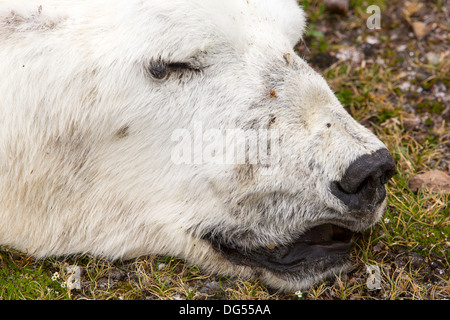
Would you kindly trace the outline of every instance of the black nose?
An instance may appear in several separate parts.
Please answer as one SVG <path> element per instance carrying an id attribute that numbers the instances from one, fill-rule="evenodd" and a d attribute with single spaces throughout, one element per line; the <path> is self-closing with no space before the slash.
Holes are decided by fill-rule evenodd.
<path id="1" fill-rule="evenodd" d="M 353 161 L 347 169 L 344 175 L 340 181 L 331 182 L 331 192 L 345 204 L 350 210 L 365 211 L 372 211 L 384 200 L 386 193 L 384 185 L 388 182 L 395 172 L 395 164 L 391 155 L 387 149 L 381 149 L 371 154 L 367 154 L 360 157 Z"/>

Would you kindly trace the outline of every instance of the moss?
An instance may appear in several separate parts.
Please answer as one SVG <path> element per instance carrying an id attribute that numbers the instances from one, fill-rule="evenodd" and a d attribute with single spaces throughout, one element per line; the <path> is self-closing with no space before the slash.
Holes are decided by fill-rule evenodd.
<path id="1" fill-rule="evenodd" d="M 61 286 L 61 282 L 52 279 L 52 271 L 48 269 L 41 263 L 30 260 L 25 255 L 10 250 L 6 251 L 0 250 L 0 299 L 18 300 L 27 299 L 68 299 L 67 290 Z"/>
<path id="2" fill-rule="evenodd" d="M 427 99 L 420 102 L 416 105 L 416 110 L 420 113 L 422 114 L 426 112 L 431 113 L 438 114 L 442 114 L 442 113 L 445 109 L 445 107 L 439 102 L 434 100 L 428 99 Z M 430 123 L 426 123 L 430 125 L 432 124 Z"/>

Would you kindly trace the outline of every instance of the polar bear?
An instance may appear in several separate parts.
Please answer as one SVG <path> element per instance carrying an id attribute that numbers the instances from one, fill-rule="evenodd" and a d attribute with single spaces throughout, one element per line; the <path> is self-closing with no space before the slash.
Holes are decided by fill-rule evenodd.
<path id="1" fill-rule="evenodd" d="M 0 0 L 0 244 L 21 250 L 38 257 L 88 253 L 114 260 L 153 254 L 177 256 L 199 266 L 205 272 L 261 280 L 268 286 L 287 291 L 301 289 L 347 268 L 353 235 L 374 225 L 382 215 L 385 207 L 385 184 L 394 173 L 393 159 L 382 142 L 347 113 L 321 76 L 293 51 L 305 27 L 305 15 L 295 0 L 21 0 Z"/>

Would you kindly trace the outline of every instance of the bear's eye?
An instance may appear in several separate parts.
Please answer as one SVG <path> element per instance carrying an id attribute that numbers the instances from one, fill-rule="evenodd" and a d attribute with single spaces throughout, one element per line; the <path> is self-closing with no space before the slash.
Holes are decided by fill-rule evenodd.
<path id="1" fill-rule="evenodd" d="M 160 60 L 152 61 L 149 65 L 148 70 L 152 78 L 159 80 L 165 80 L 171 72 L 179 72 L 183 74 L 190 72 L 197 72 L 201 70 L 199 67 L 192 65 L 188 63 L 180 62 L 167 63 Z"/>

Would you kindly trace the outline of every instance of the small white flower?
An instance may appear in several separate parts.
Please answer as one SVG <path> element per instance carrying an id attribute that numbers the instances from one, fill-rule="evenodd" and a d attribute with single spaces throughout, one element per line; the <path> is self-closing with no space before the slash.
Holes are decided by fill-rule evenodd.
<path id="1" fill-rule="evenodd" d="M 299 291 L 296 291 L 295 294 L 298 298 L 302 298 L 302 293 L 299 289 Z"/>
<path id="2" fill-rule="evenodd" d="M 387 224 L 391 221 L 390 220 L 389 218 L 385 218 L 384 221 L 385 224 Z"/>
<path id="3" fill-rule="evenodd" d="M 52 280 L 55 281 L 57 281 L 58 280 L 60 276 L 58 272 L 55 272 L 52 276 Z"/>

